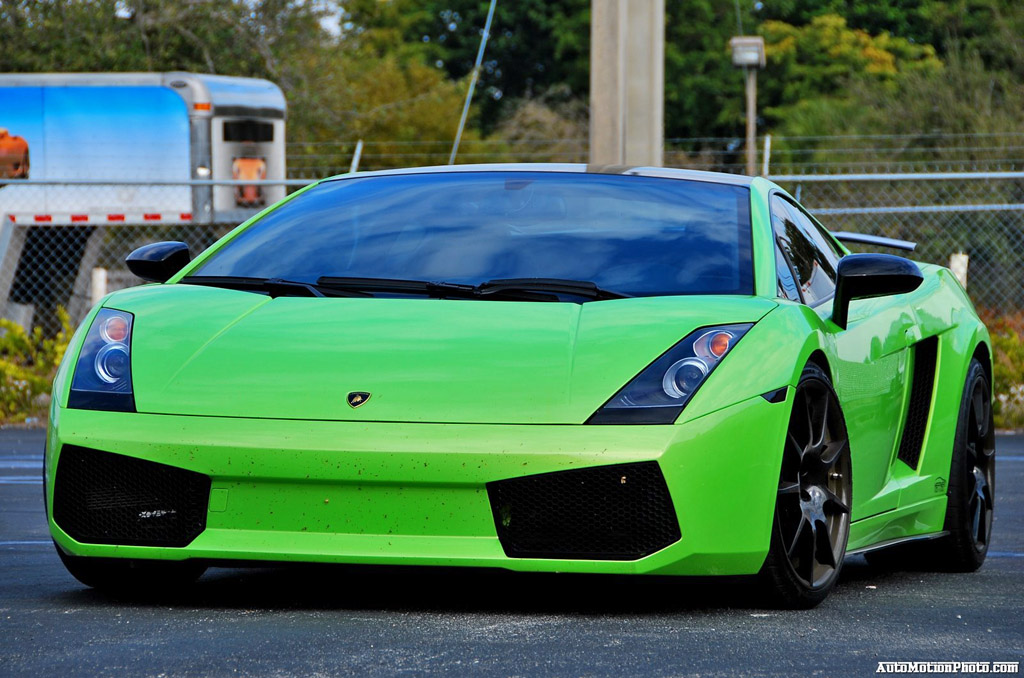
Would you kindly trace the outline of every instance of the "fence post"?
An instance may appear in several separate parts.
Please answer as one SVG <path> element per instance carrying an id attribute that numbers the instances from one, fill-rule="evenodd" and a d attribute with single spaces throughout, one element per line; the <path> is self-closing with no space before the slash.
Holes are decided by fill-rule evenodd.
<path id="1" fill-rule="evenodd" d="M 966 291 L 967 286 L 967 277 L 969 261 L 969 256 L 962 252 L 951 255 L 949 267 Z"/>
<path id="2" fill-rule="evenodd" d="M 108 272 L 106 268 L 100 267 L 96 267 L 92 269 L 91 282 L 91 305 L 96 306 L 107 293 L 108 281 Z"/>

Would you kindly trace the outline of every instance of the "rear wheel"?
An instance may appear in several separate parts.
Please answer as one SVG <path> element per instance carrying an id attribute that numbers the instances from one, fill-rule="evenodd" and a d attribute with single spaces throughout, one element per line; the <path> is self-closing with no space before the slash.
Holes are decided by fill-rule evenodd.
<path id="1" fill-rule="evenodd" d="M 948 499 L 945 526 L 949 536 L 935 544 L 944 563 L 949 569 L 966 572 L 977 570 L 985 560 L 990 541 L 993 516 L 995 477 L 995 439 L 990 386 L 983 367 L 977 359 L 972 359 L 965 384 L 955 438 L 947 493 Z"/>
<path id="2" fill-rule="evenodd" d="M 995 442 L 990 385 L 983 366 L 976 358 L 971 360 L 964 386 L 955 435 L 947 491 L 947 508 L 944 526 L 946 536 L 939 539 L 896 546 L 865 554 L 871 564 L 890 569 L 903 568 L 967 572 L 977 570 L 984 562 L 990 541 L 993 515 L 995 475 Z"/>
<path id="3" fill-rule="evenodd" d="M 55 544 L 56 549 L 64 566 L 73 577 L 85 585 L 105 592 L 119 594 L 162 593 L 169 590 L 180 589 L 193 583 L 206 571 L 206 566 L 192 561 L 177 562 L 112 558 L 92 558 L 75 556 L 67 554 Z"/>
<path id="4" fill-rule="evenodd" d="M 796 389 L 782 460 L 770 549 L 761 574 L 772 602 L 786 608 L 810 608 L 823 601 L 838 579 L 849 535 L 852 482 L 849 442 L 841 409 L 827 373 L 815 364 L 809 364 L 804 370 Z"/>

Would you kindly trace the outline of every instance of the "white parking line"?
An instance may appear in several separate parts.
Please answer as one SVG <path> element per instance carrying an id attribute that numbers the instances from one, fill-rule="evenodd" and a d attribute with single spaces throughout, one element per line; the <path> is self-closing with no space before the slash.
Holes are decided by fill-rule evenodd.
<path id="1" fill-rule="evenodd" d="M 25 546 L 48 545 L 52 543 L 50 540 L 10 540 L 6 541 L 0 541 L 0 547 L 21 546 Z"/>

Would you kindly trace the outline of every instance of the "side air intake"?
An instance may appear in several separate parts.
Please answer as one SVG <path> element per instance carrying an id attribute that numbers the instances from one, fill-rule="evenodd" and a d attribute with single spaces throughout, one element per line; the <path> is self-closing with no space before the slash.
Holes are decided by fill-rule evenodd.
<path id="1" fill-rule="evenodd" d="M 510 557 L 530 558 L 617 560 L 636 560 L 680 540 L 680 529 L 668 489 L 657 462 L 641 462 L 570 470 L 522 477 L 489 483 L 487 487 L 498 535 L 505 554 Z"/>
<path id="2" fill-rule="evenodd" d="M 897 457 L 913 469 L 918 467 L 933 398 L 933 389 L 937 363 L 938 337 L 930 337 L 915 344 L 913 348 L 913 373 L 905 423 Z"/>
<path id="3" fill-rule="evenodd" d="M 202 474 L 158 463 L 82 447 L 66 445 L 61 450 L 56 472 L 53 502 L 53 516 L 56 523 L 76 541 L 84 543 L 171 547 L 185 547 L 205 529 L 211 482 L 210 478 Z"/>

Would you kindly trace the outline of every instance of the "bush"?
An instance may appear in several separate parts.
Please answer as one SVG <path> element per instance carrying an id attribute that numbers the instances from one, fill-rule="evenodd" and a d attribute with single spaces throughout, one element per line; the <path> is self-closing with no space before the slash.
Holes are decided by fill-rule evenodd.
<path id="1" fill-rule="evenodd" d="M 65 351 L 73 330 L 68 313 L 58 306 L 57 314 L 61 329 L 53 338 L 46 338 L 42 328 L 37 327 L 30 333 L 16 323 L 6 319 L 0 319 L 0 424 L 22 423 L 35 424 L 44 422 L 50 401 L 50 392 L 56 371 Z"/>
<path id="2" fill-rule="evenodd" d="M 1024 340 L 1020 339 L 1024 331 L 1024 311 L 1011 315 L 1004 315 L 990 322 L 989 327 L 994 353 L 993 357 L 996 425 L 1001 428 L 1024 428 Z"/>

